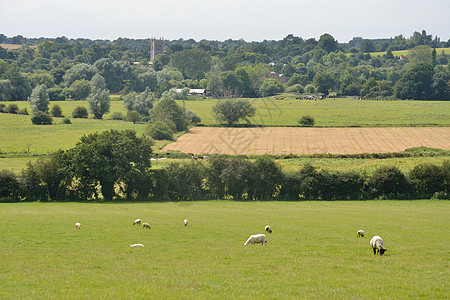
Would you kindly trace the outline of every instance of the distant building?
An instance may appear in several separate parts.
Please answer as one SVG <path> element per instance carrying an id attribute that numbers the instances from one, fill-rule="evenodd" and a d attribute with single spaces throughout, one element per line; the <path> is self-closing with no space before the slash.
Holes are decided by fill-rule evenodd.
<path id="1" fill-rule="evenodd" d="M 162 38 L 157 39 L 153 38 L 151 39 L 150 52 L 150 62 L 153 62 L 155 58 L 158 54 L 163 54 L 164 52 L 164 39 Z"/>
<path id="2" fill-rule="evenodd" d="M 270 73 L 269 71 L 265 78 L 272 78 L 276 79 L 281 82 L 283 83 L 287 83 L 289 80 L 291 78 L 286 76 L 286 75 L 271 71 Z"/>

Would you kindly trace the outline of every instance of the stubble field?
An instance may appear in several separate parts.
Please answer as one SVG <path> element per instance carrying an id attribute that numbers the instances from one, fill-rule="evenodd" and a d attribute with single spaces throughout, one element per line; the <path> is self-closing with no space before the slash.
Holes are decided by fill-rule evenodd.
<path id="1" fill-rule="evenodd" d="M 218 154 L 241 155 L 280 154 L 315 154 L 320 153 L 343 154 L 399 152 L 414 147 L 426 147 L 450 150 L 450 127 L 417 127 L 383 128 L 315 128 L 270 127 L 260 128 L 217 128 L 195 127 L 174 142 L 163 147 L 163 151 L 176 150 L 186 153 L 205 154 L 213 153 Z"/>

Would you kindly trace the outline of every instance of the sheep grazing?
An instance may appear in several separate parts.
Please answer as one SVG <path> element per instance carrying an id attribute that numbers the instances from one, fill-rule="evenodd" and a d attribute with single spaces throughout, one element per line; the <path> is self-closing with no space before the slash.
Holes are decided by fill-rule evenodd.
<path id="1" fill-rule="evenodd" d="M 138 244 L 130 244 L 130 247 L 144 247 L 144 245 L 140 243 L 136 243 Z"/>
<path id="2" fill-rule="evenodd" d="M 269 225 L 266 225 L 265 228 L 265 232 L 273 233 L 272 232 L 272 230 Z"/>
<path id="3" fill-rule="evenodd" d="M 81 229 L 81 224 L 80 223 L 76 223 L 75 226 L 77 229 Z"/>
<path id="4" fill-rule="evenodd" d="M 188 220 L 186 218 L 184 221 L 184 226 L 187 226 L 188 224 Z"/>
<path id="5" fill-rule="evenodd" d="M 136 219 L 133 223 L 133 225 L 138 224 L 136 225 L 141 225 L 141 219 Z"/>
<path id="6" fill-rule="evenodd" d="M 262 245 L 266 245 L 267 244 L 266 237 L 264 234 L 258 234 L 256 235 L 251 235 L 248 239 L 244 244 L 244 245 L 253 244 L 253 246 L 256 242 L 256 244 L 261 243 Z"/>
<path id="7" fill-rule="evenodd" d="M 149 223 L 142 223 L 142 227 L 145 228 L 151 229 L 151 227 Z"/>
<path id="8" fill-rule="evenodd" d="M 358 230 L 357 233 L 357 237 L 364 237 L 364 231 L 362 230 Z"/>
<path id="9" fill-rule="evenodd" d="M 376 254 L 383 255 L 387 250 L 387 249 L 383 247 L 383 239 L 379 236 L 375 236 L 370 240 L 370 244 L 373 250 L 375 256 Z"/>

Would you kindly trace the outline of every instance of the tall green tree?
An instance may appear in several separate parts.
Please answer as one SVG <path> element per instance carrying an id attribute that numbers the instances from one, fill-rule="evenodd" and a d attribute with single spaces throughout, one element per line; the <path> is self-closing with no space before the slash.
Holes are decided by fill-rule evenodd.
<path id="1" fill-rule="evenodd" d="M 110 108 L 110 106 L 109 91 L 100 89 L 94 87 L 90 93 L 86 100 L 89 104 L 90 111 L 94 116 L 95 119 L 102 119 L 102 118 L 104 114 L 109 112 Z"/>
<path id="2" fill-rule="evenodd" d="M 396 97 L 402 99 L 410 99 L 421 100 L 430 99 L 433 94 L 432 88 L 433 80 L 434 70 L 433 66 L 429 63 L 425 63 L 421 62 L 423 63 L 418 63 L 412 66 L 410 70 L 408 70 L 396 84 L 394 87 L 394 92 Z"/>
<path id="3" fill-rule="evenodd" d="M 150 113 L 152 121 L 160 121 L 168 123 L 169 122 L 173 122 L 176 126 L 176 131 L 183 131 L 187 129 L 188 123 L 186 120 L 183 108 L 178 105 L 173 99 L 167 98 L 162 98 L 155 103 L 153 108 Z"/>
<path id="4" fill-rule="evenodd" d="M 250 122 L 249 118 L 254 116 L 256 111 L 255 107 L 247 100 L 241 99 L 227 99 L 218 101 L 212 108 L 212 111 L 216 120 L 219 122 L 225 122 L 230 125 L 237 123 L 241 120 L 245 120 L 248 124 Z"/>
<path id="5" fill-rule="evenodd" d="M 33 112 L 41 111 L 42 112 L 46 112 L 48 111 L 49 101 L 50 103 L 49 97 L 46 86 L 42 84 L 34 88 L 28 100 L 30 107 Z"/>

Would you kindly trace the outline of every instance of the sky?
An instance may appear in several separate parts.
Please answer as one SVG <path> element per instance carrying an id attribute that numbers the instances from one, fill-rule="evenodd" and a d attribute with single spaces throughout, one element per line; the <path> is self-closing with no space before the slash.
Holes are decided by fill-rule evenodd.
<path id="1" fill-rule="evenodd" d="M 450 0 L 379 0 L 375 1 L 359 0 L 230 0 L 223 1 L 207 0 L 124 0 L 0 0 L 0 33 L 10 37 L 21 35 L 28 38 L 46 37 L 51 38 L 61 37 L 115 40 L 120 37 L 124 38 L 143 39 L 154 37 L 162 37 L 167 40 L 192 39 L 199 41 L 203 39 L 210 40 L 244 39 L 246 41 L 281 40 L 289 34 L 307 39 L 312 38 L 318 39 L 323 33 L 328 33 L 343 44 L 356 36 L 369 39 L 394 37 L 400 34 L 409 38 L 414 32 L 423 30 L 446 41 L 450 38 Z"/>

